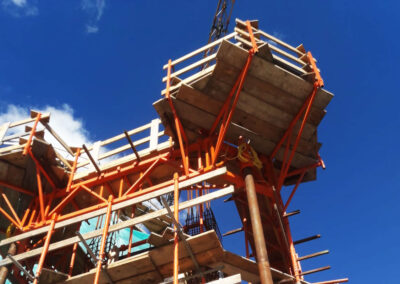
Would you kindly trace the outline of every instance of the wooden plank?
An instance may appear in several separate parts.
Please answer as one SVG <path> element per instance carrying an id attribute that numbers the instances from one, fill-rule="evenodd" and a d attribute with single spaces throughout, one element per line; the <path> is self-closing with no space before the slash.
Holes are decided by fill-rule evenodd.
<path id="1" fill-rule="evenodd" d="M 196 132 L 203 130 L 208 130 L 211 126 L 215 119 L 215 116 L 177 99 L 172 100 L 185 128 L 188 128 Z M 268 140 L 245 128 L 233 123 L 231 123 L 227 132 L 226 140 L 236 145 L 239 136 L 244 136 L 250 139 L 252 147 L 259 153 L 270 155 L 276 144 Z M 294 167 L 298 168 L 314 164 L 317 161 L 313 158 L 308 157 L 296 152 L 292 164 Z M 158 106 L 157 105 L 158 110 L 162 109 L 166 112 L 170 111 L 168 103 L 164 100 L 157 102 Z M 284 149 L 281 149 L 277 154 L 276 158 L 279 160 L 283 159 L 284 153 Z M 184 123 L 185 121 L 190 122 L 190 125 Z"/>
<path id="2" fill-rule="evenodd" d="M 136 156 L 133 152 L 132 154 L 113 160 L 103 165 L 99 166 L 100 170 L 103 171 L 114 167 L 119 166 L 124 163 L 132 162 L 132 161 L 136 160 Z M 80 179 L 93 173 L 95 171 L 91 170 L 90 170 L 83 172 L 79 172 L 74 175 L 74 181 Z M 167 142 L 160 143 L 157 148 L 157 151 L 160 152 L 166 149 L 171 147 L 171 145 L 169 141 L 165 141 Z M 143 149 L 145 150 L 138 151 L 139 156 L 142 157 L 146 156 L 151 154 L 149 150 L 150 149 Z"/>
<path id="3" fill-rule="evenodd" d="M 202 78 L 210 74 L 213 70 L 215 65 L 212 65 L 201 71 L 196 73 L 189 77 L 184 79 L 180 82 L 177 84 L 173 86 L 171 86 L 170 91 L 171 93 L 177 90 L 183 83 L 188 84 L 189 84 Z M 163 95 L 165 95 L 166 91 L 165 89 L 160 93 Z"/>
<path id="4" fill-rule="evenodd" d="M 258 118 L 268 122 L 275 126 L 286 130 L 294 116 L 294 115 L 283 110 L 269 103 L 265 102 L 265 94 L 262 89 L 258 89 L 260 96 L 253 96 L 243 90 L 239 98 L 237 107 L 249 113 Z M 215 76 L 211 79 L 209 84 L 204 92 L 213 96 L 218 96 L 220 100 L 224 100 L 228 93 L 222 93 L 220 88 L 221 82 L 223 82 L 229 86 L 224 88 L 231 88 L 240 72 L 240 70 L 224 62 L 218 62 L 213 74 Z M 312 136 L 316 129 L 316 125 L 312 125 L 307 121 L 305 125 L 303 136 L 307 140 Z M 249 85 L 246 81 L 252 77 L 248 75 L 245 81 L 245 85 Z M 296 113 L 297 113 L 300 108 L 299 106 Z"/>
<path id="5" fill-rule="evenodd" d="M 120 140 L 125 139 L 125 134 L 123 133 L 102 141 L 100 145 L 104 146 L 117 141 Z M 137 134 L 151 127 L 151 123 L 148 123 L 144 125 L 128 131 L 128 134 L 131 136 L 135 134 Z"/>
<path id="6" fill-rule="evenodd" d="M 41 123 L 55 139 L 61 144 L 68 153 L 72 156 L 74 156 L 74 153 L 67 143 L 61 138 L 47 122 L 43 121 L 41 121 Z"/>
<path id="7" fill-rule="evenodd" d="M 171 256 L 173 253 L 173 243 L 164 247 L 158 248 L 112 263 L 107 266 L 107 271 L 113 280 L 118 283 L 157 283 L 163 280 L 162 278 L 171 275 L 173 260 Z M 192 237 L 187 240 L 200 264 L 206 265 L 211 261 L 220 260 L 223 255 L 223 251 L 215 232 L 209 231 Z M 182 243 L 180 243 L 179 257 L 180 271 L 183 272 L 193 270 L 194 266 L 187 253 Z M 90 272 L 75 276 L 62 283 L 91 283 L 96 269 L 92 269 Z M 99 283 L 107 283 L 105 277 L 102 276 Z M 161 272 L 161 276 L 157 271 Z"/>
<path id="8" fill-rule="evenodd" d="M 20 138 L 26 136 L 28 136 L 32 133 L 29 131 L 26 132 L 16 133 L 5 137 L 4 136 L 2 141 L 4 142 L 15 139 Z"/>
<path id="9" fill-rule="evenodd" d="M 213 54 L 196 62 L 192 64 L 171 74 L 171 78 L 179 76 L 200 66 L 216 59 L 216 53 Z M 163 84 L 165 81 L 166 83 L 167 77 L 163 77 L 162 80 Z"/>
<path id="10" fill-rule="evenodd" d="M 157 247 L 160 246 L 165 245 L 169 243 L 169 240 L 160 235 L 153 232 L 152 231 L 148 239 L 148 243 L 152 245 Z"/>
<path id="11" fill-rule="evenodd" d="M 272 62 L 273 60 L 273 56 L 271 52 L 271 50 L 268 43 L 264 43 L 258 47 L 259 50 L 256 56 L 258 56 L 264 59 L 265 60 Z"/>
<path id="12" fill-rule="evenodd" d="M 0 148 L 0 154 L 2 153 L 6 153 L 6 152 L 15 150 L 24 148 L 25 147 L 24 143 L 23 145 L 14 145 L 2 148 Z"/>
<path id="13" fill-rule="evenodd" d="M 150 193 L 115 204 L 112 207 L 112 211 L 116 211 L 141 202 L 152 199 L 171 192 L 174 190 L 174 186 L 171 185 L 166 187 Z M 227 172 L 226 166 L 221 168 L 217 169 L 195 177 L 185 180 L 179 182 L 179 189 L 187 187 L 197 183 L 211 179 L 224 174 Z M 55 229 L 67 226 L 86 220 L 105 214 L 107 209 L 103 208 L 95 211 L 78 216 L 64 221 L 56 222 Z M 46 226 L 41 228 L 17 235 L 0 241 L 0 247 L 18 241 L 45 233 L 49 230 L 50 226 Z"/>
<path id="14" fill-rule="evenodd" d="M 301 66 L 306 65 L 304 64 L 308 64 L 299 58 L 297 57 L 296 57 L 289 53 L 271 44 L 269 48 L 275 52 L 295 62 Z M 241 29 L 236 27 L 233 29 L 243 37 L 247 39 L 249 39 L 249 34 Z M 247 41 L 246 46 L 247 44 L 250 48 L 253 45 L 246 40 Z M 305 73 L 305 71 L 301 69 L 301 73 Z"/>
<path id="15" fill-rule="evenodd" d="M 292 46 L 267 33 L 254 27 L 252 28 L 253 32 L 258 33 L 264 36 L 270 40 L 286 48 L 299 55 L 300 56 L 304 55 L 304 53 Z M 240 25 L 242 26 L 246 26 L 246 23 L 243 21 L 239 19 L 236 19 L 236 25 L 240 27 Z"/>
<path id="16" fill-rule="evenodd" d="M 255 56 L 249 70 L 249 75 L 265 81 L 303 100 L 303 102 L 311 92 L 313 88 L 312 84 L 274 64 L 259 57 Z M 242 69 L 249 53 L 244 49 L 237 46 L 227 41 L 223 41 L 219 49 L 217 56 L 217 61 L 222 61 L 239 69 Z M 319 108 L 324 109 L 328 105 L 333 96 L 332 94 L 321 88 L 317 93 L 314 104 Z"/>
<path id="17" fill-rule="evenodd" d="M 151 121 L 150 135 L 150 139 L 149 150 L 151 152 L 155 151 L 157 149 L 159 133 L 159 126 L 160 120 L 158 119 L 156 119 Z"/>
<path id="18" fill-rule="evenodd" d="M 254 98 L 253 98 L 243 92 L 239 101 L 244 100 L 237 107 L 232 118 L 232 122 L 244 127 L 258 134 L 267 140 L 277 143 L 282 137 L 286 129 L 284 128 L 280 128 L 254 115 L 254 108 L 246 107 L 246 102 L 254 102 Z M 191 87 L 183 84 L 176 96 L 176 98 L 201 109 L 215 116 L 218 114 L 224 103 L 215 99 Z M 316 154 L 316 146 L 314 141 L 308 141 L 304 139 L 301 139 L 297 151 L 307 156 Z M 266 114 L 270 112 L 266 108 L 266 110 L 262 112 Z M 260 102 L 261 106 L 262 102 Z"/>
<path id="19" fill-rule="evenodd" d="M 1 145 L 3 141 L 3 137 L 4 138 L 7 131 L 10 125 L 10 122 L 7 122 L 3 124 L 0 127 L 0 145 Z"/>
<path id="20" fill-rule="evenodd" d="M 100 154 L 98 159 L 99 161 L 101 160 L 120 153 L 127 150 L 131 149 L 131 147 L 129 144 L 125 144 L 127 145 L 124 145 L 109 151 L 102 154 Z M 150 141 L 150 137 L 147 137 L 140 139 L 133 142 L 134 146 L 136 147 L 141 145 Z M 85 161 L 78 164 L 77 168 L 83 167 L 91 163 L 89 161 Z M 164 135 L 164 131 L 162 131 L 158 133 L 159 138 L 160 137 Z"/>
<path id="21" fill-rule="evenodd" d="M 63 273 L 46 268 L 43 268 L 38 280 L 39 283 L 42 284 L 51 284 L 66 280 L 68 277 L 68 275 Z"/>
<path id="22" fill-rule="evenodd" d="M 109 226 L 109 233 L 137 225 L 158 217 L 168 214 L 167 209 L 163 209 L 156 211 L 119 223 Z M 234 189 L 233 186 L 231 186 L 185 202 L 180 203 L 180 210 L 182 210 L 193 207 L 202 203 L 210 201 L 234 193 Z M 60 249 L 74 244 L 75 243 L 80 242 L 80 239 L 76 236 L 54 243 L 50 244 L 48 251 L 52 251 Z M 15 258 L 18 262 L 19 261 L 36 256 L 40 255 L 43 248 L 41 247 L 36 249 L 16 255 Z M 83 234 L 83 238 L 86 240 L 94 238 L 102 235 L 103 231 L 102 229 L 93 231 Z M 8 259 L 4 259 L 0 261 L 0 267 L 10 264 L 12 262 Z"/>
<path id="23" fill-rule="evenodd" d="M 9 126 L 10 128 L 21 125 L 26 124 L 32 122 L 34 122 L 36 119 L 36 117 L 32 118 L 30 118 L 14 122 L 11 122 Z M 43 121 L 48 121 L 49 117 L 50 119 L 50 114 L 48 113 L 44 114 L 43 113 L 40 120 Z"/>
<path id="24" fill-rule="evenodd" d="M 219 44 L 224 40 L 228 40 L 232 38 L 236 35 L 236 33 L 232 33 L 223 37 L 200 48 L 194 51 L 189 53 L 186 55 L 171 62 L 171 65 L 174 66 L 180 63 L 193 57 L 194 56 L 199 54 L 209 49 L 210 48 L 215 46 Z M 163 67 L 164 70 L 167 69 L 168 65 L 169 64 L 165 64 Z"/>
<path id="25" fill-rule="evenodd" d="M 248 76 L 245 81 L 243 87 L 242 92 L 255 97 L 270 105 L 282 110 L 292 115 L 296 115 L 305 101 L 289 94 L 267 82 L 261 80 L 252 76 Z M 220 94 L 227 94 L 231 89 L 233 80 L 231 79 L 227 82 L 221 80 L 213 77 L 204 91 L 207 95 L 220 97 Z M 317 126 L 325 115 L 326 111 L 315 106 L 312 106 L 310 112 L 309 123 L 315 126 Z M 222 76 L 217 74 L 220 70 L 217 68 L 214 72 L 217 76 Z M 220 61 L 217 65 L 222 64 L 221 68 L 224 69 L 224 63 Z M 191 85 L 197 89 L 198 89 L 196 83 Z"/>

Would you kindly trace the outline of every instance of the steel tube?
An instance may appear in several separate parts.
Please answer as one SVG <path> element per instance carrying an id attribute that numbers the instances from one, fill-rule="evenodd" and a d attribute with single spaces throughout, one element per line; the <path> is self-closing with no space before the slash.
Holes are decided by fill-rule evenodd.
<path id="1" fill-rule="evenodd" d="M 99 256 L 97 266 L 94 282 L 92 283 L 96 284 L 99 283 L 99 279 L 102 265 L 105 254 L 106 240 L 107 240 L 108 232 L 111 216 L 112 210 L 111 212 L 113 200 L 113 195 L 109 195 L 108 201 L 108 205 L 107 210 L 105 222 L 103 232 L 101 243 Z"/>
<path id="2" fill-rule="evenodd" d="M 259 270 L 261 283 L 264 284 L 273 284 L 272 276 L 269 262 L 265 240 L 263 230 L 260 213 L 255 187 L 254 178 L 252 174 L 251 168 L 244 168 L 243 171 L 245 182 L 246 191 L 248 202 L 253 234 L 256 252 L 257 258 L 257 262 Z"/>
<path id="3" fill-rule="evenodd" d="M 41 273 L 44 263 L 48 250 L 50 243 L 51 238 L 55 227 L 55 223 L 58 215 L 54 214 L 52 220 L 49 230 L 47 234 L 46 239 L 44 244 L 42 253 L 40 257 L 36 272 L 35 279 L 32 283 L 36 284 L 38 283 L 38 279 Z"/>
<path id="4" fill-rule="evenodd" d="M 176 226 L 174 226 L 175 231 L 174 236 L 174 255 L 173 276 L 173 282 L 174 284 L 178 284 L 179 264 L 179 254 L 178 256 L 179 250 L 179 245 L 178 232 L 179 228 Z M 179 190 L 178 177 L 179 179 L 178 173 L 174 173 L 174 216 L 175 220 L 179 222 Z"/>

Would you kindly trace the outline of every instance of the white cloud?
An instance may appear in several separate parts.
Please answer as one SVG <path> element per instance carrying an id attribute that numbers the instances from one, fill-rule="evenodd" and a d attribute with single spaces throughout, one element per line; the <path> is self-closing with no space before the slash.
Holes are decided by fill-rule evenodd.
<path id="1" fill-rule="evenodd" d="M 88 22 L 86 26 L 86 32 L 89 33 L 95 33 L 99 32 L 98 23 L 102 17 L 106 4 L 105 0 L 82 0 L 81 4 L 82 10 L 86 12 L 88 14 L 89 18 Z"/>
<path id="2" fill-rule="evenodd" d="M 50 112 L 50 125 L 65 142 L 69 145 L 79 147 L 83 144 L 91 144 L 92 142 L 88 131 L 84 128 L 82 120 L 74 116 L 74 111 L 69 105 L 65 104 L 60 107 L 46 106 L 37 110 L 44 114 Z M 0 126 L 6 122 L 12 122 L 22 120 L 30 117 L 30 112 L 28 108 L 12 104 L 10 104 L 4 109 L 0 109 Z M 63 148 L 62 147 L 53 136 L 45 131 L 45 140 L 47 141 L 59 150 Z M 12 134 L 24 132 L 24 126 L 9 129 L 7 136 Z M 39 123 L 38 130 L 44 128 Z M 13 141 L 17 143 L 19 141 Z"/>
<path id="3" fill-rule="evenodd" d="M 21 7 L 25 6 L 27 4 L 26 0 L 11 0 L 12 2 L 13 3 L 18 6 Z"/>
<path id="4" fill-rule="evenodd" d="M 31 16 L 35 16 L 39 14 L 39 11 L 35 3 L 37 1 L 35 0 L 29 0 L 29 2 L 26 0 L 2 0 L 1 4 L 4 10 L 14 17 Z"/>
<path id="5" fill-rule="evenodd" d="M 97 33 L 99 29 L 97 26 L 93 26 L 87 25 L 86 28 L 86 32 L 89 33 Z"/>

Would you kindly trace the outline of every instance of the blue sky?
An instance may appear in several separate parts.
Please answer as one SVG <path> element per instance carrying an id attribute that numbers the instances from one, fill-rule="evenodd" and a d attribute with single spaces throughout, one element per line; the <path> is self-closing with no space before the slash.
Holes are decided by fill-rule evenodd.
<path id="1" fill-rule="evenodd" d="M 306 184 L 298 190 L 290 209 L 301 209 L 302 213 L 290 218 L 295 239 L 319 233 L 323 238 L 297 247 L 300 255 L 330 248 L 331 254 L 303 262 L 304 270 L 331 264 L 332 270 L 308 277 L 312 281 L 349 277 L 352 283 L 396 283 L 399 262 L 396 257 L 400 251 L 397 236 L 400 232 L 398 207 L 400 166 L 397 162 L 400 153 L 398 145 L 399 114 L 398 70 L 400 41 L 397 36 L 399 3 L 395 1 L 260 1 L 237 0 L 233 16 L 243 19 L 258 19 L 262 29 L 293 45 L 301 43 L 316 56 L 327 89 L 336 94 L 328 108 L 328 113 L 320 125 L 319 138 L 323 144 L 321 154 L 327 165 L 326 171 L 319 170 L 318 181 Z M 32 107 L 40 109 L 51 107 L 66 110 L 81 122 L 87 138 L 92 141 L 105 138 L 146 123 L 157 116 L 151 104 L 160 97 L 163 64 L 170 58 L 177 58 L 203 45 L 206 41 L 217 1 L 131 1 L 83 0 L 77 1 L 0 0 L 0 114 L 8 113 L 12 104 L 17 112 Z M 233 236 L 224 241 L 225 247 L 244 253 Z M 239 227 L 238 221 L 233 219 L 220 224 L 222 232 Z"/>

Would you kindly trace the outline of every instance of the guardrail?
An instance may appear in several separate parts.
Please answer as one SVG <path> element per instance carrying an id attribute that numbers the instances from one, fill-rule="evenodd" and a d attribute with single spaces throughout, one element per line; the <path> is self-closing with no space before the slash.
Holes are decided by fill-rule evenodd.
<path id="1" fill-rule="evenodd" d="M 155 151 L 159 151 L 171 146 L 172 142 L 162 129 L 162 124 L 160 119 L 154 119 L 149 123 L 131 130 L 102 141 L 97 141 L 89 145 L 85 146 L 96 165 L 93 165 L 87 154 L 82 151 L 77 161 L 75 179 L 90 173 L 97 167 L 102 170 L 106 169 L 125 162 L 132 161 Z M 52 145 L 57 158 L 63 163 L 68 170 L 72 170 L 74 157 L 76 153 L 76 147 L 69 146 L 55 131 L 49 124 L 50 114 L 41 114 L 38 120 L 39 111 L 31 111 L 31 118 L 26 119 L 14 122 L 7 122 L 0 126 L 0 155 L 4 155 L 22 150 L 33 141 L 27 138 L 32 135 L 38 139 L 43 140 Z M 32 128 L 39 128 L 32 125 L 37 121 L 45 128 L 32 130 Z"/>
<path id="2" fill-rule="evenodd" d="M 224 40 L 229 41 L 245 49 L 250 49 L 252 45 L 249 39 L 250 37 L 247 31 L 245 22 L 236 18 L 236 26 L 233 32 L 211 43 L 206 45 L 175 60 L 171 61 L 172 72 L 170 77 L 171 81 L 170 92 L 172 93 L 179 88 L 182 83 L 189 84 L 199 79 L 213 71 L 216 60 L 218 49 L 221 44 Z M 273 61 L 281 66 L 286 67 L 288 71 L 296 73 L 296 75 L 305 76 L 309 75 L 310 70 L 310 63 L 306 52 L 302 44 L 297 47 L 292 46 L 265 32 L 252 26 L 253 32 L 256 38 L 256 43 L 258 47 L 268 44 L 272 57 Z M 162 78 L 162 82 L 167 82 L 167 76 Z M 165 71 L 168 67 L 167 63 L 162 67 Z M 164 88 L 162 95 L 167 92 Z"/>

